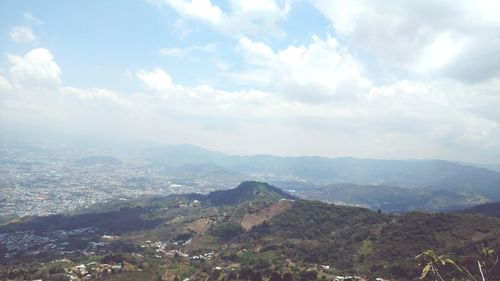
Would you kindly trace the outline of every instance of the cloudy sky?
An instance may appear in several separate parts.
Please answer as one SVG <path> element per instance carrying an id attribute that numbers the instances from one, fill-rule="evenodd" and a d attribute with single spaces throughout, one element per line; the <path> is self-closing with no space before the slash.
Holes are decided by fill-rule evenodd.
<path id="1" fill-rule="evenodd" d="M 368 158 L 435 158 L 500 164 L 500 3 L 494 0 L 445 1 L 357 0 L 344 1 L 330 0 L 232 0 L 42 1 L 24 1 L 6 0 L 0 3 L 0 132 L 4 135 L 35 132 L 107 140 L 145 141 L 170 144 L 190 143 L 229 153 L 250 154 L 349 156 Z"/>

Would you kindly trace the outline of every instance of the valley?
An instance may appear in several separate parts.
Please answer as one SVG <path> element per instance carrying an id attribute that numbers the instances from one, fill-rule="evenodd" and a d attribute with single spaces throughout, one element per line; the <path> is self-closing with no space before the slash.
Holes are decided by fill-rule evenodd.
<path id="1" fill-rule="evenodd" d="M 179 145 L 130 149 L 130 151 L 71 146 L 61 151 L 59 147 L 43 146 L 24 146 L 4 144 L 0 147 L 0 185 L 5 192 L 0 197 L 0 223 L 23 216 L 68 213 L 118 200 L 124 201 L 142 198 L 184 193 L 207 193 L 231 188 L 248 179 L 268 182 L 300 198 L 328 202 L 343 205 L 357 206 L 394 213 L 416 210 L 427 211 L 453 211 L 500 200 L 500 172 L 439 160 L 379 160 L 344 158 L 253 156 L 240 156 L 224 154 L 189 145 Z"/>

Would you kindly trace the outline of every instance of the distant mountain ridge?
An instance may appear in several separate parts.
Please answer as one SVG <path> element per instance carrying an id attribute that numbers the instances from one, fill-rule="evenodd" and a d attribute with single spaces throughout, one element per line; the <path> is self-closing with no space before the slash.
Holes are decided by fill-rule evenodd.
<path id="1" fill-rule="evenodd" d="M 479 196 L 469 193 L 459 192 L 451 190 L 413 189 L 382 185 L 360 185 L 345 183 L 339 183 L 317 187 L 312 187 L 306 190 L 300 190 L 298 194 L 305 198 L 330 202 L 335 204 L 354 205 L 365 207 L 376 210 L 379 209 L 386 212 L 402 212 L 415 210 L 438 211 L 443 211 L 461 209 L 465 206 L 472 206 L 480 204 L 486 201 L 485 197 Z"/>
<path id="2" fill-rule="evenodd" d="M 187 164 L 198 164 L 209 163 L 226 168 L 238 173 L 250 175 L 256 174 L 270 174 L 294 177 L 321 185 L 337 183 L 349 183 L 361 185 L 376 185 L 395 186 L 403 188 L 425 188 L 429 190 L 448 190 L 460 192 L 467 192 L 486 197 L 493 201 L 500 200 L 500 172 L 464 165 L 442 160 L 387 160 L 344 158 L 328 158 L 312 156 L 294 157 L 282 157 L 266 155 L 244 156 L 236 156 L 208 150 L 195 146 L 186 144 L 161 147 L 149 150 L 145 153 L 145 157 L 157 165 L 178 167 Z"/>

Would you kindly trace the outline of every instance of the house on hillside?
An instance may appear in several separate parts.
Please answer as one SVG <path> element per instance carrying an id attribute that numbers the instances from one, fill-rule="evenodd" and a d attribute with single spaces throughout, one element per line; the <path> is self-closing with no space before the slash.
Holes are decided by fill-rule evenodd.
<path id="1" fill-rule="evenodd" d="M 347 276 L 337 276 L 335 279 L 335 281 L 361 281 L 361 278 L 357 276 L 349 275 Z"/>

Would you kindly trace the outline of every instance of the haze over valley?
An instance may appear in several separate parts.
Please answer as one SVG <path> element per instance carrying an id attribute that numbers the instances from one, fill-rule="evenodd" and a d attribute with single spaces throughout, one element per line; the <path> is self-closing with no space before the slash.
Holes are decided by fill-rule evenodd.
<path id="1" fill-rule="evenodd" d="M 231 188 L 243 181 L 250 179 L 271 183 L 301 198 L 362 207 L 396 213 L 413 210 L 432 211 L 449 211 L 500 200 L 500 172 L 441 160 L 389 160 L 311 157 L 282 157 L 267 155 L 245 156 L 230 155 L 187 144 L 141 148 L 132 153 L 115 149 L 106 153 L 105 148 L 60 146 L 11 145 L 3 144 L 2 151 L 0 183 L 5 192 L 0 205 L 4 219 L 30 215 L 43 215 L 72 212 L 115 200 L 124 201 L 149 196 L 162 196 L 181 193 L 206 193 L 217 190 Z"/>

